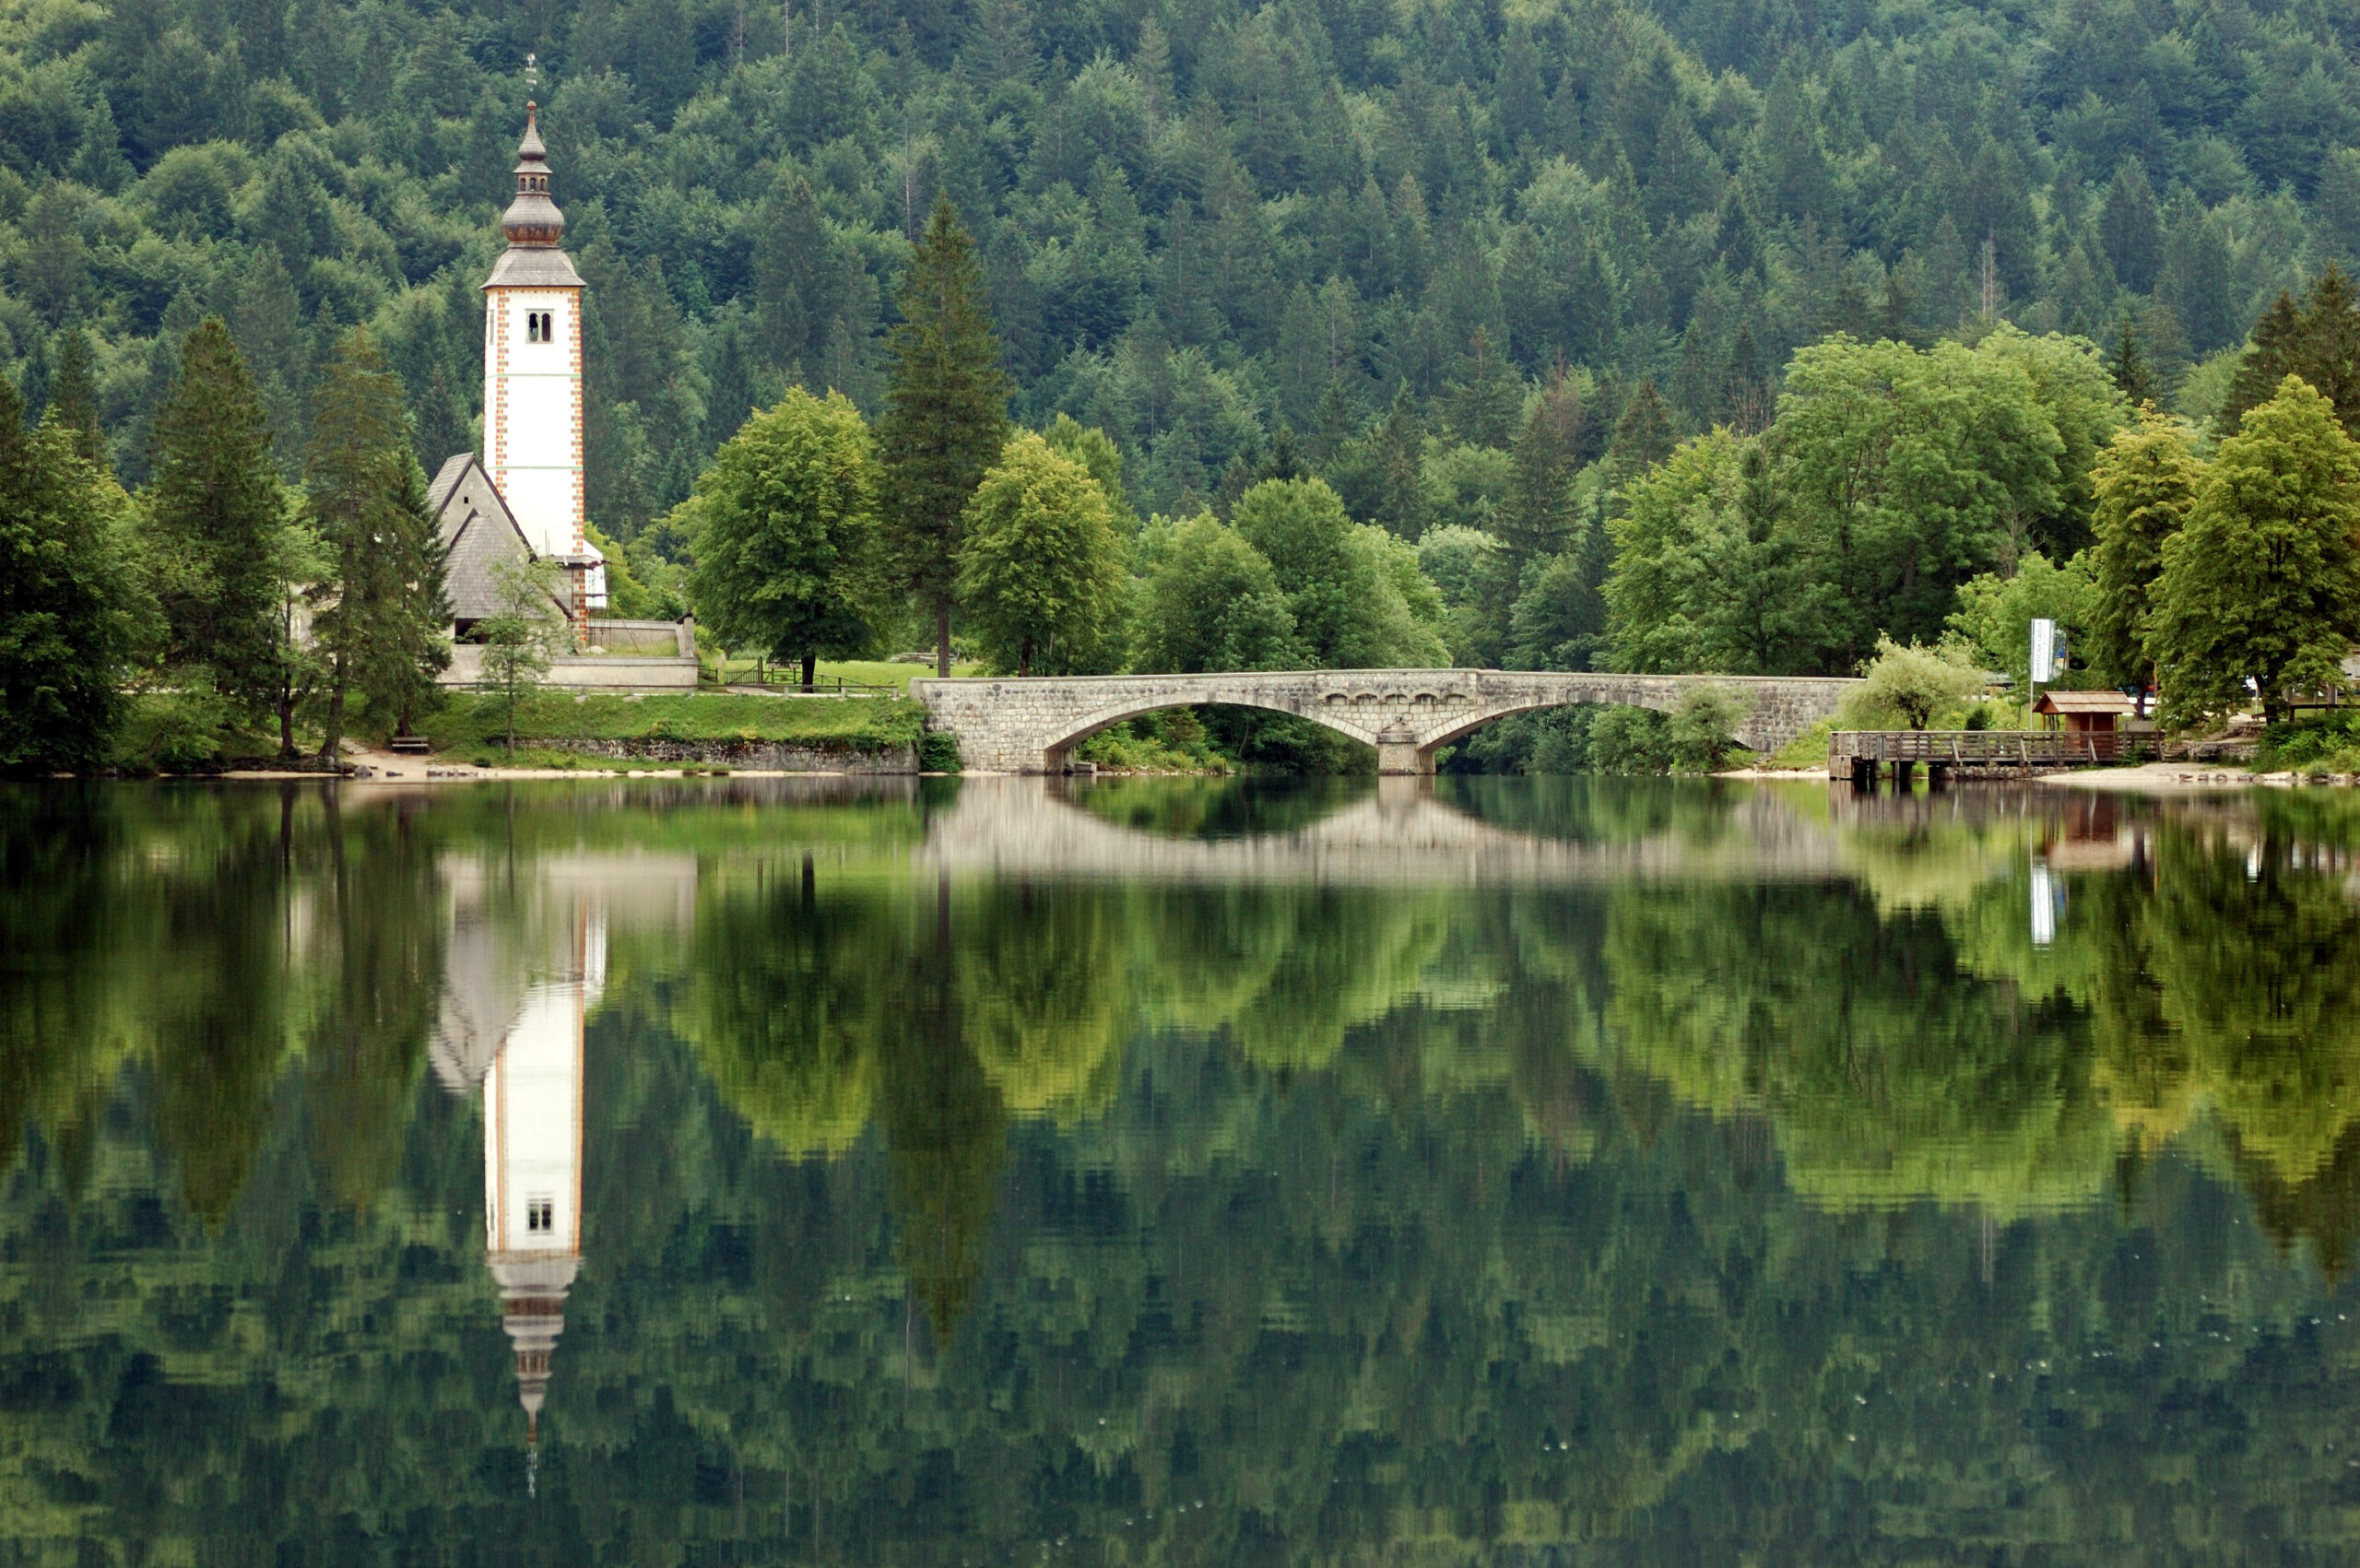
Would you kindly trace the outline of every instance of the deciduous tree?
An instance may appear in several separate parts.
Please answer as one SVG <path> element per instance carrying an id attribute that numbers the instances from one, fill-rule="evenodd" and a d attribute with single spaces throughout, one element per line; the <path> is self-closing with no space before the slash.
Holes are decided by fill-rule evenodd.
<path id="1" fill-rule="evenodd" d="M 2296 694 L 2339 679 L 2338 665 L 2360 636 L 2360 553 L 2353 543 L 2360 526 L 2360 446 L 2348 436 L 2328 399 L 2297 376 L 2287 376 L 2273 397 L 2245 414 L 2236 434 L 2224 440 L 2197 489 L 2186 526 L 2165 539 L 2145 644 L 2157 667 L 2167 722 L 2181 723 L 2242 704 L 2250 680 L 2269 718 L 2278 719 Z"/>
<path id="2" fill-rule="evenodd" d="M 2088 628 L 2091 661 L 2117 680 L 2147 682 L 2154 671 L 2145 647 L 2165 542 L 2185 525 L 2204 472 L 2185 425 L 2175 418 L 2146 407 L 2134 424 L 2117 432 L 2094 466 L 2094 594 Z"/>
<path id="3" fill-rule="evenodd" d="M 103 762 L 121 715 L 122 686 L 151 605 L 132 560 L 122 492 L 75 451 L 75 433 L 53 411 L 36 430 L 25 428 L 22 403 L 11 383 L 0 377 L 0 771 L 88 769 Z"/>
<path id="4" fill-rule="evenodd" d="M 726 646 L 763 648 L 775 659 L 800 659 L 803 684 L 812 683 L 817 658 L 857 656 L 874 642 L 879 543 L 876 474 L 869 430 L 852 403 L 839 393 L 820 397 L 798 386 L 770 409 L 754 415 L 720 450 L 682 510 L 692 529 L 696 552 L 690 587 L 699 616 Z"/>
<path id="5" fill-rule="evenodd" d="M 1115 630 L 1127 584 L 1105 493 L 1084 466 L 1054 451 L 1040 435 L 1026 430 L 1013 437 L 997 465 L 988 470 L 968 508 L 956 588 L 990 661 L 1023 678 L 1041 668 L 1063 671 L 1088 666 Z"/>

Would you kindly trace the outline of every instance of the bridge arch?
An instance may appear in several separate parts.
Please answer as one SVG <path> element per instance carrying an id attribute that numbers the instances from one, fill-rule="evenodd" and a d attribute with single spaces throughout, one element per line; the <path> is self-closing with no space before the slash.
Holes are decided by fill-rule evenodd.
<path id="1" fill-rule="evenodd" d="M 1380 745 L 1378 736 L 1330 710 L 1304 712 L 1293 703 L 1282 701 L 1256 701 L 1231 699 L 1218 701 L 1193 701 L 1184 698 L 1162 700 L 1131 700 L 1081 716 L 1070 722 L 1070 727 L 1053 724 L 1048 730 L 1065 729 L 1063 735 L 1044 735 L 1044 768 L 1050 772 L 1061 772 L 1068 765 L 1073 750 L 1094 735 L 1126 720 L 1182 707 L 1221 706 L 1245 707 L 1304 718 L 1372 748 Z"/>

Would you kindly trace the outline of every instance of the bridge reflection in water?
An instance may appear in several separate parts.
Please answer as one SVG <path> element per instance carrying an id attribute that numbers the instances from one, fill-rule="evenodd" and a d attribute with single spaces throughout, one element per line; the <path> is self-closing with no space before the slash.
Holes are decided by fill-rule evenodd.
<path id="1" fill-rule="evenodd" d="M 1170 882 L 1328 882 L 1378 885 L 1564 883 L 1663 878 L 1820 879 L 1843 870 L 1842 848 L 1823 815 L 1818 821 L 1766 791 L 1747 791 L 1700 831 L 1664 830 L 1623 838 L 1579 842 L 1528 833 L 1494 824 L 1439 798 L 1431 778 L 1384 777 L 1365 795 L 1307 824 L 1277 831 L 1216 839 L 1174 838 L 1110 822 L 1080 805 L 1080 791 L 1111 786 L 986 776 L 963 782 L 954 807 L 931 820 L 915 857 L 924 867 L 957 873 L 1009 877 L 1110 878 Z"/>

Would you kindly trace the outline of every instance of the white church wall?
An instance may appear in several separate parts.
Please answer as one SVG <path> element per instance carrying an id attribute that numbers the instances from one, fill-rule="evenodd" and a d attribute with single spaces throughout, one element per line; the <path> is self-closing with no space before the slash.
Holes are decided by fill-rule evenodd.
<path id="1" fill-rule="evenodd" d="M 487 467 L 532 547 L 541 554 L 572 555 L 581 548 L 584 494 L 579 292 L 574 289 L 500 288 L 488 290 L 485 393 Z M 548 323 L 545 339 L 534 329 L 537 319 Z"/>

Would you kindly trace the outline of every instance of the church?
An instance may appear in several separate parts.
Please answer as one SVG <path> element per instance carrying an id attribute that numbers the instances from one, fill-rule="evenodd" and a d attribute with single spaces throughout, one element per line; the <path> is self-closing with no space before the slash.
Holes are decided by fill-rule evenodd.
<path id="1" fill-rule="evenodd" d="M 429 497 L 445 549 L 455 639 L 466 643 L 476 623 L 499 612 L 493 569 L 501 560 L 543 557 L 563 569 L 552 610 L 572 624 L 577 647 L 587 641 L 588 618 L 607 606 L 604 560 L 587 537 L 584 457 L 583 280 L 560 245 L 566 223 L 551 195 L 547 150 L 537 129 L 537 104 L 527 103 L 527 124 L 518 149 L 515 194 L 501 222 L 508 244 L 485 283 L 483 452 L 450 455 L 434 477 Z"/>

